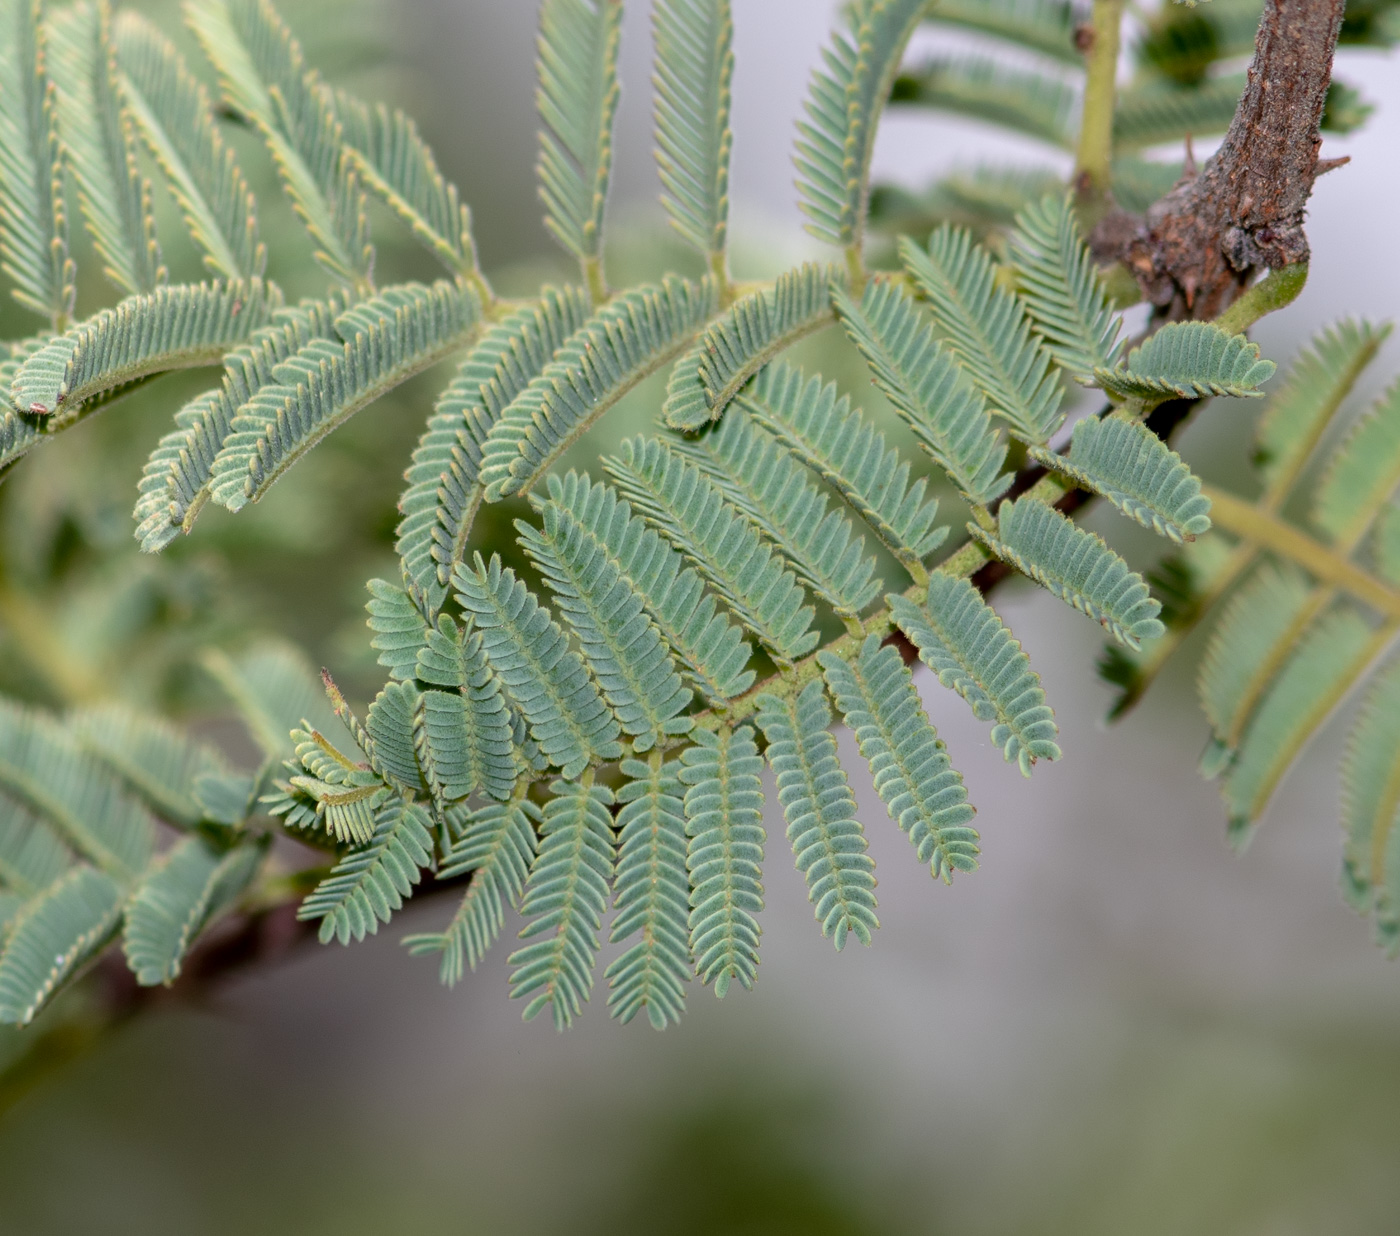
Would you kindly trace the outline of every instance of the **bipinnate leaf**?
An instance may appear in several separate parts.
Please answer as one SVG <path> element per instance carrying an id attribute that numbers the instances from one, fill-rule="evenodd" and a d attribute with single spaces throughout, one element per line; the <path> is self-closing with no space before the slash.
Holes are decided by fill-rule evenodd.
<path id="1" fill-rule="evenodd" d="M 1126 362 L 1113 368 L 1099 367 L 1094 370 L 1094 381 L 1108 393 L 1121 399 L 1135 399 L 1150 405 L 1174 398 L 1194 399 L 1211 396 L 1262 397 L 1260 386 L 1275 374 L 1275 363 L 1260 357 L 1259 347 L 1242 335 L 1232 335 L 1210 322 L 1169 322 L 1127 355 Z"/>
<path id="2" fill-rule="evenodd" d="M 1357 422 L 1329 458 L 1313 497 L 1312 522 L 1343 550 L 1348 550 L 1359 542 L 1400 482 L 1400 380 L 1391 386 L 1368 413 Z"/>
<path id="3" fill-rule="evenodd" d="M 812 681 L 796 697 L 765 694 L 758 697 L 757 723 L 767 739 L 767 759 L 773 770 L 797 867 L 807 881 L 810 900 L 824 936 L 831 937 L 839 952 L 850 933 L 867 945 L 877 927 L 874 867 L 857 814 L 856 803 L 838 759 L 835 740 L 829 730 L 832 719 L 820 681 Z"/>
<path id="4" fill-rule="evenodd" d="M 827 684 L 841 714 L 854 733 L 861 752 L 870 767 L 876 789 L 902 831 L 909 837 L 921 862 L 928 865 L 933 876 L 951 884 L 954 872 L 978 869 L 978 832 L 970 825 L 976 813 L 968 799 L 961 775 L 952 768 L 943 745 L 925 712 L 909 671 L 895 646 L 882 644 L 878 636 L 869 635 L 852 661 L 828 650 L 817 654 Z"/>
<path id="5" fill-rule="evenodd" d="M 516 909 L 537 847 L 535 828 L 540 810 L 525 800 L 508 803 L 494 803 L 470 813 L 456 807 L 449 816 L 458 831 L 457 839 L 443 858 L 437 875 L 440 881 L 471 874 L 471 881 L 448 927 L 442 933 L 421 933 L 405 937 L 403 942 L 413 956 L 440 954 L 440 980 L 450 988 L 462 979 L 467 968 L 474 969 L 500 933 L 507 907 Z"/>
<path id="6" fill-rule="evenodd" d="M 1176 543 L 1192 540 L 1210 529 L 1210 500 L 1201 494 L 1200 480 L 1166 443 L 1140 422 L 1113 417 L 1088 417 L 1075 424 L 1069 457 L 1036 447 L 1029 454 L 1044 466 L 1074 480 L 1081 488 L 1103 495 L 1124 515 Z"/>
<path id="7" fill-rule="evenodd" d="M 593 968 L 600 945 L 598 936 L 614 869 L 615 847 L 610 809 L 615 797 L 605 786 L 555 782 L 554 795 L 543 809 L 540 844 L 529 874 L 520 910 L 523 916 L 537 916 L 521 932 L 521 939 L 533 940 L 510 955 L 512 998 L 530 997 L 522 1016 L 528 1021 L 549 1005 L 556 1028 L 563 1031 L 579 1013 L 593 986 Z"/>
<path id="8" fill-rule="evenodd" d="M 1157 616 L 1161 608 L 1142 579 L 1095 534 L 1076 526 L 1059 512 L 1037 500 L 1027 497 L 1003 503 L 998 512 L 998 534 L 994 537 L 973 524 L 968 529 L 994 555 L 1040 584 L 1060 599 L 1100 623 L 1117 641 L 1137 650 L 1143 640 L 1158 637 L 1166 630 Z"/>
<path id="9" fill-rule="evenodd" d="M 762 762 L 749 725 L 736 729 L 694 730 L 695 744 L 683 751 L 679 780 L 687 787 L 683 801 L 688 841 L 686 862 L 690 883 L 690 950 L 702 984 L 714 983 L 716 995 L 722 999 L 734 978 L 751 990 L 757 972 L 760 929 L 756 916 L 763 908 L 762 864 L 765 834 L 762 824 Z"/>
<path id="10" fill-rule="evenodd" d="M 1045 702 L 1045 694 L 1024 650 L 969 581 L 936 569 L 931 575 L 923 605 L 896 594 L 887 598 L 894 622 L 915 645 L 921 658 L 943 683 L 963 697 L 979 720 L 995 722 L 990 736 L 1008 761 L 1015 760 L 1026 777 L 1037 759 L 1057 760 L 1062 752 L 1054 740 L 1057 733 L 1053 712 Z"/>
<path id="11" fill-rule="evenodd" d="M 649 764 L 625 759 L 621 770 L 629 779 L 617 793 L 622 807 L 617 818 L 619 845 L 615 884 L 615 914 L 610 937 L 614 943 L 638 937 L 607 969 L 610 1014 L 625 1024 L 644 1009 L 653 1028 L 660 1030 L 679 1020 L 684 1010 L 685 991 L 692 976 L 688 934 L 689 882 L 686 866 L 687 845 L 682 798 L 685 790 L 676 776 L 677 765 L 663 765 L 655 756 Z"/>

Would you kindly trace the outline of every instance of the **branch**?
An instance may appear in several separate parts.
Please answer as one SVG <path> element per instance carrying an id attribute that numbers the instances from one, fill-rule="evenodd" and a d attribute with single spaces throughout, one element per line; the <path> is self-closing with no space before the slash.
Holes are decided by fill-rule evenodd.
<path id="1" fill-rule="evenodd" d="M 1302 221 L 1319 167 L 1320 126 L 1345 0 L 1266 0 L 1247 85 L 1222 146 L 1198 176 L 1184 181 L 1150 208 L 1145 219 L 1137 222 L 1120 212 L 1106 218 L 1095 239 L 1099 255 L 1124 261 L 1142 287 L 1145 297 L 1170 319 L 1215 317 L 1236 298 L 1259 268 L 1278 269 L 1308 261 L 1309 248 Z"/>

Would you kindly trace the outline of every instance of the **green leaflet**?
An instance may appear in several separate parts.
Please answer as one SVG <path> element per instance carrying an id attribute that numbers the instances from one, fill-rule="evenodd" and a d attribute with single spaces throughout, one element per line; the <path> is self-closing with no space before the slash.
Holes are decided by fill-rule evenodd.
<path id="1" fill-rule="evenodd" d="M 203 664 L 235 707 L 254 741 L 269 758 L 286 758 L 294 752 L 290 732 L 306 720 L 338 747 L 352 743 L 351 735 L 329 706 L 319 678 L 300 650 L 284 643 L 269 641 L 251 647 L 235 658 L 214 649 L 204 653 Z"/>
<path id="2" fill-rule="evenodd" d="M 1074 143 L 1073 117 L 1077 102 L 1076 91 L 1059 76 L 1009 66 L 984 56 L 941 55 L 930 57 L 895 82 L 890 102 L 903 105 L 914 105 L 983 120 L 1059 148 L 1073 151 Z"/>
<path id="3" fill-rule="evenodd" d="M 968 581 L 936 569 L 931 575 L 923 606 L 897 595 L 887 598 L 894 622 L 917 647 L 921 659 L 934 671 L 941 683 L 965 698 L 978 720 L 995 721 L 991 736 L 1008 761 L 1015 759 L 1026 777 L 1037 759 L 1057 760 L 1062 753 L 1054 740 L 1057 733 L 1053 711 L 1046 705 L 1045 695 L 1024 651 L 997 615 Z"/>
<path id="4" fill-rule="evenodd" d="M 622 756 L 618 723 L 608 709 L 578 655 L 570 649 L 563 632 L 520 580 L 493 555 L 488 567 L 477 554 L 474 571 L 460 565 L 452 578 L 459 603 L 474 619 L 488 661 L 523 714 L 533 737 L 549 760 L 567 776 L 579 776 L 593 759 L 611 760 Z"/>
<path id="5" fill-rule="evenodd" d="M 99 0 L 93 5 L 80 5 L 55 13 L 49 24 L 61 137 L 67 149 L 83 216 L 107 275 L 125 293 L 138 294 L 150 291 L 167 280 L 156 235 L 150 182 L 139 172 L 134 128 L 130 114 L 119 96 L 115 60 L 111 47 L 111 10 L 107 0 Z"/>
<path id="6" fill-rule="evenodd" d="M 839 289 L 832 289 L 833 302 L 847 333 L 867 361 L 873 380 L 917 435 L 921 444 L 969 501 L 986 505 L 1007 489 L 1012 477 L 999 474 L 1007 448 L 991 425 L 985 402 L 937 338 L 915 301 L 892 280 L 871 279 L 858 306 Z"/>
<path id="7" fill-rule="evenodd" d="M 1201 662 L 1198 683 L 1200 702 L 1217 740 L 1230 750 L 1237 746 L 1246 723 L 1261 694 L 1276 677 L 1300 635 L 1327 599 L 1322 591 L 1313 588 L 1307 576 L 1292 564 L 1265 562 L 1231 598 L 1217 622 Z"/>
<path id="8" fill-rule="evenodd" d="M 813 681 L 795 698 L 765 694 L 758 697 L 757 722 L 768 742 L 767 759 L 775 774 L 796 864 L 806 879 L 815 914 L 825 936 L 832 937 L 838 951 L 842 949 L 850 932 L 866 945 L 877 927 L 874 868 L 857 814 L 856 803 L 838 759 L 835 740 L 829 731 L 832 718 L 820 681 Z"/>
<path id="9" fill-rule="evenodd" d="M 298 908 L 297 919 L 304 921 L 320 920 L 319 939 L 324 944 L 335 938 L 343 945 L 377 932 L 378 922 L 388 922 L 421 877 L 421 871 L 432 863 L 431 821 L 423 808 L 392 798 L 377 813 L 375 833 L 367 845 L 346 855 Z"/>
<path id="10" fill-rule="evenodd" d="M 606 459 L 603 465 L 638 510 L 708 578 L 747 627 L 784 664 L 792 663 L 816 646 L 820 635 L 811 628 L 814 613 L 801 586 L 734 507 L 725 501 L 714 482 L 658 439 L 625 439 L 619 457 Z"/>
<path id="11" fill-rule="evenodd" d="M 1029 454 L 1046 467 L 1070 478 L 1081 487 L 1104 496 L 1123 514 L 1175 543 L 1187 542 L 1210 529 L 1210 500 L 1202 495 L 1200 481 L 1174 451 L 1142 423 L 1113 417 L 1089 417 L 1075 424 L 1069 457 L 1036 447 Z"/>
<path id="12" fill-rule="evenodd" d="M 431 286 L 406 283 L 350 307 L 336 319 L 335 330 L 343 342 L 315 338 L 272 370 L 273 381 L 257 390 L 237 411 L 209 474 L 212 499 L 234 511 L 259 498 L 300 458 L 355 413 L 465 344 L 475 329 L 480 305 L 469 287 L 441 281 Z"/>
<path id="13" fill-rule="evenodd" d="M 879 636 L 868 635 L 853 663 L 828 650 L 817 654 L 829 689 L 870 767 L 876 789 L 900 829 L 908 835 L 921 862 L 927 864 L 934 876 L 951 884 L 954 871 L 976 871 L 978 864 L 978 833 L 970 824 L 976 813 L 967 798 L 961 775 L 951 768 L 944 746 L 923 708 L 910 673 L 896 648 L 882 645 Z"/>
<path id="14" fill-rule="evenodd" d="M 498 681 L 486 661 L 481 634 L 459 628 L 449 617 L 441 616 L 437 629 L 430 632 L 427 645 L 418 654 L 416 673 L 421 681 L 456 690 L 425 690 L 423 698 L 423 728 L 435 791 L 443 798 L 457 801 L 478 790 L 501 801 L 510 797 L 518 770 L 510 714 Z"/>
<path id="15" fill-rule="evenodd" d="M 1374 680 L 1350 737 L 1342 769 L 1344 852 L 1348 865 L 1358 878 L 1375 890 L 1384 890 L 1378 896 L 1394 914 L 1398 889 L 1386 877 L 1395 860 L 1389 857 L 1397 845 L 1397 819 L 1400 815 L 1400 760 L 1395 759 L 1400 747 L 1400 661 L 1393 660 Z"/>
<path id="16" fill-rule="evenodd" d="M 1311 521 L 1342 550 L 1348 550 L 1359 542 L 1400 481 L 1400 382 L 1396 382 L 1351 430 L 1329 458 L 1321 480 L 1313 496 Z"/>
<path id="17" fill-rule="evenodd" d="M 550 502 L 563 510 L 602 547 L 640 597 L 644 607 L 693 682 L 713 704 L 721 704 L 746 690 L 754 682 L 754 671 L 745 668 L 753 653 L 741 630 L 720 614 L 697 572 L 684 565 L 683 557 L 651 529 L 613 489 L 572 471 L 562 478 L 552 474 L 547 478 Z"/>
<path id="18" fill-rule="evenodd" d="M 480 474 L 487 502 L 528 492 L 563 454 L 596 420 L 642 380 L 671 360 L 690 340 L 716 308 L 716 285 L 708 278 L 697 284 L 669 275 L 659 285 L 639 287 L 615 297 L 569 338 L 539 375 L 499 415 L 483 444 Z"/>
<path id="19" fill-rule="evenodd" d="M 694 731 L 695 744 L 682 753 L 679 780 L 687 787 L 683 801 L 688 841 L 686 861 L 690 882 L 690 950 L 702 984 L 714 982 L 716 995 L 722 999 L 734 978 L 750 990 L 757 974 L 760 927 L 755 916 L 764 908 L 761 875 L 765 834 L 762 824 L 762 764 L 750 725 L 734 730 Z"/>
<path id="20" fill-rule="evenodd" d="M 486 330 L 464 360 L 456 376 L 440 396 L 406 474 L 408 486 L 401 496 L 397 549 L 409 578 L 438 606 L 454 565 L 464 559 L 466 541 L 483 491 L 478 482 L 483 448 L 489 431 L 506 406 L 540 373 L 556 351 L 587 319 L 589 307 L 586 293 L 581 289 L 546 287 L 537 303 L 522 308 Z"/>
<path id="21" fill-rule="evenodd" d="M 1130 351 L 1125 363 L 1113 368 L 1095 368 L 1093 380 L 1107 392 L 1122 399 L 1138 399 L 1149 405 L 1173 398 L 1199 398 L 1210 396 L 1261 397 L 1259 386 L 1273 375 L 1277 366 L 1271 361 L 1260 359 L 1259 347 L 1242 335 L 1231 335 L 1209 322 L 1177 322 L 1164 325 L 1142 345 Z"/>
<path id="22" fill-rule="evenodd" d="M 1089 382 L 1096 370 L 1114 365 L 1120 344 L 1118 323 L 1086 243 L 1079 234 L 1069 194 L 1049 194 L 1019 212 L 1007 244 L 1023 302 L 1035 328 L 1055 361 L 1083 384 Z"/>
<path id="23" fill-rule="evenodd" d="M 19 304 L 49 319 L 56 331 L 64 329 L 76 297 L 76 267 L 69 254 L 69 238 L 64 199 L 64 173 L 68 158 L 59 136 L 56 92 L 48 74 L 41 0 L 10 0 L 0 11 L 0 20 L 9 27 L 0 32 L 0 270 L 14 283 L 11 294 Z"/>
<path id="24" fill-rule="evenodd" d="M 57 832 L 67 844 L 118 879 L 125 881 L 144 868 L 153 848 L 155 823 L 152 817 L 97 760 L 83 751 L 63 727 L 46 715 L 0 699 L 0 790 L 21 802 Z"/>
<path id="25" fill-rule="evenodd" d="M 682 685 L 679 671 L 659 631 L 646 612 L 643 599 L 600 542 L 563 507 L 549 501 L 541 506 L 542 526 L 539 530 L 524 521 L 516 521 L 521 543 L 547 583 L 609 705 L 638 753 L 648 751 L 666 736 L 688 732 L 693 722 L 680 714 L 689 706 L 694 694 Z"/>
<path id="26" fill-rule="evenodd" d="M 412 598 L 401 588 L 380 579 L 372 579 L 366 585 L 372 597 L 366 606 L 369 615 L 368 626 L 375 633 L 370 645 L 379 652 L 378 663 L 387 668 L 393 679 L 402 681 L 414 678 L 419 651 L 427 646 L 429 631 L 422 614 Z"/>
<path id="27" fill-rule="evenodd" d="M 847 9 L 847 29 L 833 33 L 830 48 L 824 52 L 825 67 L 813 70 L 805 109 L 809 120 L 799 123 L 794 159 L 799 175 L 800 208 L 810 221 L 806 229 L 820 239 L 845 247 L 860 245 L 865 231 L 870 167 L 879 116 L 890 93 L 902 54 L 926 7 L 924 0 L 858 0 Z"/>
<path id="28" fill-rule="evenodd" d="M 682 798 L 685 790 L 675 775 L 677 765 L 663 765 L 654 757 L 650 765 L 634 760 L 623 760 L 622 773 L 629 778 L 616 796 L 623 805 L 617 819 L 619 846 L 616 873 L 616 913 L 610 936 L 614 944 L 640 932 L 640 937 L 606 968 L 610 988 L 608 1003 L 612 1015 L 626 1025 L 643 1008 L 655 1030 L 679 1021 L 684 1010 L 685 992 L 691 976 L 688 930 L 689 884 L 686 866 L 687 843 Z"/>
<path id="29" fill-rule="evenodd" d="M 367 199 L 344 147 L 345 133 L 335 111 L 333 90 L 313 71 L 307 71 L 302 50 L 268 0 L 211 0 L 186 8 L 187 18 L 206 55 L 217 70 L 225 102 L 262 133 L 286 193 L 317 247 L 316 258 L 331 275 L 349 287 L 365 290 L 371 282 L 375 254 L 369 240 Z"/>
<path id="30" fill-rule="evenodd" d="M 845 282 L 837 268 L 807 263 L 779 277 L 772 290 L 759 291 L 741 299 L 707 329 L 695 347 L 678 362 L 671 375 L 662 414 L 668 426 L 692 431 L 718 419 L 744 386 L 776 356 L 804 336 L 828 324 L 832 319 L 829 286 Z"/>
<path id="31" fill-rule="evenodd" d="M 291 738 L 295 742 L 294 757 L 282 765 L 291 774 L 286 782 L 274 783 L 278 792 L 260 799 L 270 814 L 282 816 L 290 827 L 325 832 L 343 844 L 365 845 L 372 838 L 376 825 L 376 811 L 391 794 L 380 777 L 367 763 L 357 762 L 344 755 L 317 730 L 292 729 Z"/>
<path id="32" fill-rule="evenodd" d="M 938 501 L 924 501 L 927 483 L 923 477 L 910 484 L 910 467 L 844 395 L 840 397 L 835 383 L 823 384 L 818 375 L 806 380 L 800 370 L 782 363 L 767 367 L 741 399 L 743 407 L 845 498 L 916 580 L 925 576 L 922 560 L 945 541 L 948 527 L 936 525 Z"/>
<path id="33" fill-rule="evenodd" d="M 865 543 L 844 513 L 833 511 L 805 468 L 775 439 L 756 424 L 744 410 L 738 408 L 719 425 L 694 443 L 677 444 L 675 448 L 709 473 L 732 503 L 775 544 L 799 576 L 843 618 L 856 618 L 881 592 L 883 582 L 875 574 L 875 560 L 864 553 Z"/>
<path id="34" fill-rule="evenodd" d="M 116 775 L 166 821 L 190 829 L 207 817 L 197 793 L 201 777 L 228 775 L 228 767 L 216 748 L 195 740 L 161 718 L 136 712 L 118 704 L 98 705 L 72 715 L 68 723 L 83 747 Z"/>
<path id="35" fill-rule="evenodd" d="M 656 158 L 664 190 L 663 204 L 676 231 L 712 263 L 722 262 L 727 238 L 729 165 L 732 135 L 729 123 L 733 66 L 733 27 L 730 0 L 660 0 L 653 9 Z"/>
<path id="36" fill-rule="evenodd" d="M 371 767 L 392 786 L 409 794 L 426 792 L 428 784 L 419 759 L 417 735 L 422 726 L 422 694 L 414 683 L 389 682 L 379 693 L 371 704 L 364 725 L 370 741 L 366 750 Z"/>
<path id="37" fill-rule="evenodd" d="M 537 173 L 547 229 L 565 249 L 585 263 L 601 264 L 603 217 L 611 169 L 613 122 L 619 97 L 617 61 L 621 32 L 622 4 L 617 0 L 545 0 L 540 13 L 538 45 L 538 88 L 536 99 L 542 125 Z"/>
<path id="38" fill-rule="evenodd" d="M 130 297 L 70 330 L 30 356 L 20 367 L 8 394 L 15 407 L 34 415 L 47 416 L 63 411 L 65 420 L 94 397 L 141 378 L 168 370 L 216 364 L 226 352 L 267 322 L 282 300 L 275 286 L 257 280 L 160 287 L 150 294 Z"/>
<path id="39" fill-rule="evenodd" d="M 1143 578 L 1135 572 L 1095 534 L 1078 527 L 1057 511 L 1037 500 L 1026 498 L 1002 504 L 998 512 L 998 538 L 971 524 L 968 531 L 994 554 L 1079 611 L 1099 622 L 1116 640 L 1136 650 L 1144 639 L 1156 638 L 1166 630 L 1157 617 L 1161 604 L 1152 598 Z"/>
<path id="40" fill-rule="evenodd" d="M 1349 606 L 1337 606 L 1317 621 L 1297 644 L 1296 651 L 1263 695 L 1241 739 L 1237 756 L 1221 789 L 1230 818 L 1230 837 L 1238 849 L 1247 843 L 1254 823 L 1262 813 L 1279 780 L 1310 737 L 1379 650 L 1377 635 L 1359 613 Z"/>
<path id="41" fill-rule="evenodd" d="M 221 386 L 196 397 L 175 414 L 175 429 L 162 438 L 145 465 L 133 516 L 137 522 L 136 536 L 144 551 L 156 553 L 183 531 L 187 533 L 208 499 L 213 465 L 229 435 L 235 414 L 263 387 L 273 384 L 273 370 L 313 339 L 334 337 L 334 321 L 345 308 L 343 298 L 334 295 L 327 301 L 276 310 L 269 325 L 253 333 L 245 344 L 233 349 L 224 357 L 224 375 Z"/>
<path id="42" fill-rule="evenodd" d="M 437 879 L 444 880 L 471 873 L 471 881 L 447 929 L 441 933 L 425 933 L 406 936 L 403 942 L 413 956 L 441 953 L 440 980 L 450 988 L 461 980 L 467 967 L 473 969 L 493 944 L 503 925 L 506 906 L 516 908 L 536 851 L 535 823 L 540 817 L 538 808 L 527 800 L 508 804 L 491 804 L 465 816 L 458 838 L 442 861 Z"/>
<path id="43" fill-rule="evenodd" d="M 1113 138 L 1115 151 L 1126 152 L 1178 141 L 1188 134 L 1193 137 L 1208 137 L 1224 133 L 1229 127 L 1246 84 L 1245 74 L 1239 73 L 1207 78 L 1187 90 L 1159 77 L 1148 77 L 1119 91 L 1114 113 Z"/>
<path id="44" fill-rule="evenodd" d="M 267 848 L 260 843 L 245 844 L 223 853 L 198 834 L 183 838 L 146 874 L 126 904 L 123 950 L 138 983 L 144 986 L 169 985 L 178 977 L 184 956 L 204 929 L 236 900 L 252 880 Z"/>
<path id="45" fill-rule="evenodd" d="M 1374 557 L 1378 573 L 1390 583 L 1400 586 L 1400 502 L 1393 502 L 1377 519 L 1374 536 Z"/>
<path id="46" fill-rule="evenodd" d="M 593 984 L 593 967 L 600 944 L 598 936 L 614 866 L 614 843 L 610 808 L 614 794 L 604 786 L 554 783 L 555 796 L 544 806 L 539 850 L 530 871 L 521 908 L 522 916 L 539 915 L 520 932 L 522 939 L 544 936 L 510 955 L 512 998 L 531 997 L 522 1016 L 529 1021 L 549 1004 L 557 1030 L 564 1030 L 581 1010 Z"/>
<path id="47" fill-rule="evenodd" d="M 460 202 L 457 188 L 442 176 L 432 151 L 422 139 L 414 121 L 404 113 L 381 104 L 371 107 L 338 90 L 335 97 L 336 112 L 343 125 L 348 155 L 360 180 L 410 228 L 414 236 L 455 275 L 469 280 L 477 274 L 470 210 Z"/>
<path id="48" fill-rule="evenodd" d="M 1392 331 L 1389 322 L 1377 327 L 1368 322 L 1347 319 L 1324 330 L 1294 358 L 1280 385 L 1271 393 L 1256 427 L 1255 461 L 1271 491 L 1282 493 L 1296 478 L 1356 381 Z"/>
<path id="49" fill-rule="evenodd" d="M 1029 51 L 1051 57 L 1074 69 L 1083 68 L 1083 54 L 1075 44 L 1075 33 L 1080 21 L 1079 13 L 1075 6 L 1062 0 L 941 0 L 926 15 L 926 21 L 990 36 L 1013 43 Z"/>
<path id="50" fill-rule="evenodd" d="M 214 274 L 230 279 L 261 277 L 266 265 L 266 248 L 259 237 L 254 198 L 233 154 L 220 133 L 206 89 L 166 37 L 141 15 L 124 9 L 113 24 L 122 98 L 138 123 L 146 145 L 159 166 L 185 220 L 187 230 Z"/>
<path id="51" fill-rule="evenodd" d="M 0 792 L 0 884 L 26 898 L 36 894 L 59 878 L 72 862 L 73 856 L 56 832 L 39 816 L 6 794 Z"/>
<path id="52" fill-rule="evenodd" d="M 1010 424 L 1015 435 L 1032 444 L 1043 445 L 1063 422 L 1061 387 L 1049 353 L 1032 333 L 1030 319 L 1020 299 L 997 285 L 996 271 L 991 259 L 966 230 L 945 225 L 933 233 L 925 250 L 907 238 L 900 239 L 899 250 L 904 267 L 930 306 L 940 334 L 997 414 Z"/>
<path id="53" fill-rule="evenodd" d="M 80 966 L 106 946 L 120 919 L 122 896 L 119 886 L 108 876 L 90 867 L 79 865 L 29 903 L 11 923 L 0 961 L 0 1024 L 27 1025 L 57 988 Z"/>

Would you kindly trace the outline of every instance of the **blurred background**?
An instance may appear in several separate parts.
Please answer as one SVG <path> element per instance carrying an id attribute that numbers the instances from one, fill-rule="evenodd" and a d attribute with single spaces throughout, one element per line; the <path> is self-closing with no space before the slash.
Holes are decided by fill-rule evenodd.
<path id="1" fill-rule="evenodd" d="M 1340 897 L 1337 765 L 1345 724 L 1333 723 L 1285 783 L 1249 852 L 1231 854 L 1216 791 L 1195 774 L 1206 731 L 1192 689 L 1195 640 L 1137 710 L 1111 729 L 1100 722 L 1111 694 L 1092 677 L 1099 630 L 1050 598 L 1010 585 L 997 603 L 1038 666 L 1061 726 L 1066 759 L 1022 783 L 959 702 L 922 676 L 920 688 L 980 811 L 982 869 L 933 886 L 866 783 L 850 735 L 842 734 L 880 878 L 882 928 L 872 948 L 835 953 L 820 936 L 774 817 L 770 831 L 760 983 L 721 1002 L 695 985 L 685 1021 L 665 1033 L 610 1023 L 599 998 L 564 1036 L 506 999 L 509 938 L 453 992 L 398 944 L 405 933 L 437 929 L 452 908 L 440 898 L 410 908 L 363 946 L 304 949 L 281 967 L 227 983 L 200 1005 L 173 998 L 38 1084 L 0 1120 L 0 1232 L 3 1236 L 462 1233 L 485 1236 L 592 1233 L 851 1234 L 1376 1234 L 1400 1231 L 1400 975 Z M 365 700 L 380 680 L 363 622 L 364 579 L 393 573 L 394 504 L 402 471 L 443 374 L 433 374 L 377 405 L 299 466 L 300 481 L 235 519 L 206 515 L 195 535 L 156 561 L 135 554 L 129 513 L 141 464 L 172 412 L 203 380 L 166 379 L 155 394 L 97 418 L 26 461 L 0 494 L 4 578 L 0 686 L 56 705 L 85 699 L 114 681 L 166 708 L 199 709 L 209 703 L 185 653 L 245 627 L 292 637 Z M 539 223 L 533 183 L 533 3 L 496 0 L 284 0 L 280 8 L 333 82 L 409 109 L 474 210 L 482 261 L 503 293 L 568 275 Z M 1301 299 L 1255 332 L 1267 355 L 1282 360 L 1320 325 L 1348 313 L 1384 318 L 1400 308 L 1400 252 L 1392 222 L 1400 190 L 1400 55 L 1344 50 L 1338 68 L 1377 108 L 1365 129 L 1323 147 L 1354 162 L 1319 182 L 1310 217 L 1314 272 Z M 736 274 L 765 276 L 818 249 L 801 234 L 789 157 L 792 126 L 838 0 L 737 0 L 733 217 Z M 649 20 L 640 1 L 626 16 L 609 263 L 618 284 L 686 260 L 666 238 L 649 141 Z M 898 115 L 882 128 L 876 178 L 913 187 L 970 162 L 1047 156 L 973 123 Z M 1177 445 L 1203 476 L 1242 485 L 1254 409 L 1236 404 L 1199 419 Z M 294 297 L 318 285 L 259 155 L 240 136 L 243 166 L 265 178 L 263 221 L 277 275 Z M 826 334 L 804 345 L 803 362 L 860 385 L 841 340 Z M 614 437 L 641 428 L 658 400 L 652 383 L 608 422 Z M 414 250 L 380 243 L 383 280 L 427 274 Z M 1357 399 L 1400 368 L 1393 340 Z M 138 3 L 173 33 L 175 4 Z M 1129 555 L 1145 546 L 1095 516 Z M 75 653 L 46 657 L 35 631 Z"/>

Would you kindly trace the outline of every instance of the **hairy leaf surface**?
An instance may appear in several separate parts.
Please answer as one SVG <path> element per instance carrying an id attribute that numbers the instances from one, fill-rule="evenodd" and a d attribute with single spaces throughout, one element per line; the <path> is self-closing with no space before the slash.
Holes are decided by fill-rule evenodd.
<path id="1" fill-rule="evenodd" d="M 1260 385 L 1274 375 L 1276 367 L 1273 361 L 1261 359 L 1258 346 L 1242 335 L 1230 335 L 1212 322 L 1169 322 L 1128 355 L 1125 363 L 1115 368 L 1095 368 L 1094 379 L 1109 394 L 1155 403 L 1172 398 L 1200 398 L 1210 396 L 1261 397 Z"/>

